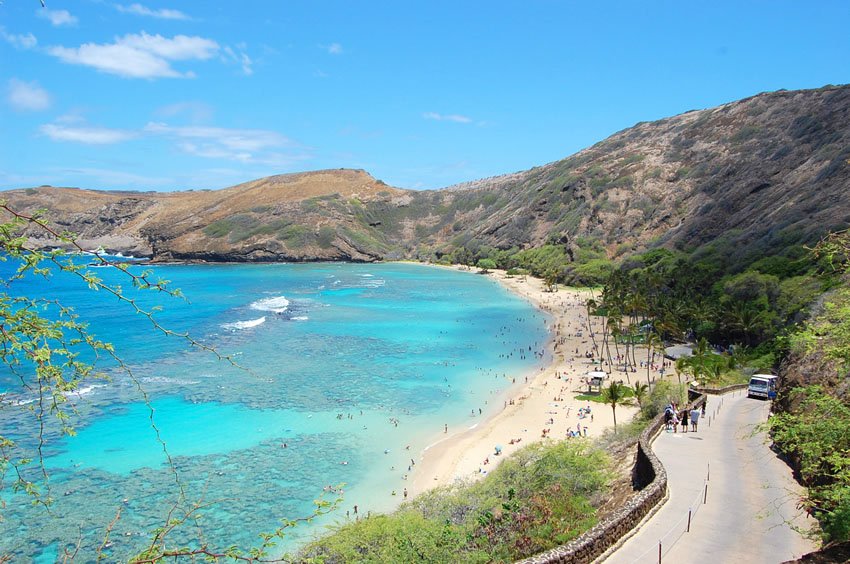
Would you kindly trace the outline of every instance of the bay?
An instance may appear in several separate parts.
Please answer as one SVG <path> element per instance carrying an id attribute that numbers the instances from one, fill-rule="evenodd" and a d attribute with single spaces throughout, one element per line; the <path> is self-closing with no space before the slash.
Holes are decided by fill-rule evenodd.
<path id="1" fill-rule="evenodd" d="M 110 533 L 109 559 L 123 559 L 144 547 L 176 503 L 179 516 L 198 503 L 203 505 L 170 535 L 175 544 L 202 536 L 211 546 L 256 546 L 259 532 L 273 531 L 284 520 L 310 514 L 317 496 L 343 497 L 336 511 L 288 534 L 281 548 L 292 549 L 328 525 L 352 518 L 355 503 L 361 514 L 395 508 L 422 449 L 442 437 L 445 425 L 452 431 L 471 427 L 498 410 L 515 376 L 538 369 L 547 359 L 537 354 L 548 338 L 545 316 L 485 276 L 407 263 L 367 264 L 162 265 L 154 267 L 152 276 L 167 279 L 187 297 L 185 301 L 154 292 L 136 292 L 116 268 L 95 269 L 106 282 L 121 284 L 143 309 L 162 307 L 154 316 L 161 325 L 233 359 L 233 364 L 176 336 L 165 336 L 129 306 L 102 292 L 93 293 L 67 274 L 13 283 L 12 292 L 45 295 L 73 306 L 97 336 L 112 343 L 125 366 L 105 357 L 96 363 L 109 377 L 67 395 L 75 410 L 75 437 L 61 437 L 48 428 L 44 461 L 55 503 L 49 513 L 4 487 L 4 519 L 0 524 L 0 551 L 50 562 L 79 539 L 82 559 L 91 559 L 103 540 L 108 524 L 121 512 Z M 0 389 L 6 390 L 0 422 L 24 446 L 36 444 L 31 416 L 19 409 L 35 398 L 21 391 L 14 374 L 1 375 Z"/>

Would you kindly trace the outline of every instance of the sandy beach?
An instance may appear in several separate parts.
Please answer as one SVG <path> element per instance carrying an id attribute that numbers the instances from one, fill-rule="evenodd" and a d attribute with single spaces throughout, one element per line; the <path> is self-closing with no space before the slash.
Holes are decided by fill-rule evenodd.
<path id="1" fill-rule="evenodd" d="M 604 429 L 614 425 L 611 407 L 598 403 L 578 400 L 574 397 L 588 390 L 582 379 L 594 367 L 586 354 L 593 349 L 587 329 L 586 300 L 591 296 L 590 291 L 560 287 L 554 292 L 548 292 L 542 280 L 528 276 L 507 276 L 504 271 L 493 270 L 488 275 L 550 316 L 551 339 L 547 345 L 552 358 L 551 364 L 533 373 L 516 375 L 517 385 L 512 387 L 499 411 L 472 428 L 449 433 L 424 450 L 411 479 L 410 493 L 414 495 L 435 487 L 483 477 L 514 451 L 530 443 L 548 440 L 558 441 L 567 438 L 570 431 L 591 437 L 600 435 Z M 617 408 L 618 422 L 629 421 L 637 408 L 623 406 Z M 591 410 L 590 415 L 579 414 L 589 406 Z M 496 454 L 496 445 L 501 446 L 501 454 Z"/>

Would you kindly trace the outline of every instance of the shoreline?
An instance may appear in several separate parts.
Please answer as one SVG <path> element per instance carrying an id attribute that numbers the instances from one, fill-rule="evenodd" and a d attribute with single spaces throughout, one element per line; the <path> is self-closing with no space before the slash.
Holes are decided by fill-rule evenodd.
<path id="1" fill-rule="evenodd" d="M 562 440 L 578 428 L 589 437 L 599 436 L 605 429 L 613 426 L 613 412 L 603 404 L 578 401 L 575 396 L 585 391 L 581 377 L 593 369 L 585 354 L 593 348 L 589 337 L 585 337 L 587 323 L 584 302 L 591 295 L 588 290 L 560 287 L 556 292 L 547 292 L 543 281 L 530 276 L 509 276 L 502 270 L 492 270 L 486 275 L 515 295 L 525 300 L 550 317 L 550 338 L 545 345 L 551 361 L 533 373 L 517 374 L 517 385 L 509 388 L 503 396 L 503 407 L 469 428 L 452 433 L 429 444 L 420 454 L 417 470 L 411 477 L 410 492 L 413 497 L 434 488 L 483 478 L 506 457 L 525 445 L 550 440 Z M 636 412 L 636 408 L 621 406 L 618 410 L 619 419 L 625 422 Z M 590 416 L 579 418 L 579 409 L 592 407 Z M 427 265 L 462 271 L 469 271 L 461 266 Z M 496 446 L 501 447 L 501 453 L 496 455 Z"/>

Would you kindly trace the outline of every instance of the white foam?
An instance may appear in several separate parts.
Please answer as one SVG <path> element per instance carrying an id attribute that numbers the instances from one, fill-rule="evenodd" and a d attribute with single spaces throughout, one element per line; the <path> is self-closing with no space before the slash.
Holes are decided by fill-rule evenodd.
<path id="1" fill-rule="evenodd" d="M 221 326 L 223 329 L 234 330 L 240 330 L 255 327 L 267 321 L 265 316 L 260 318 L 251 320 L 222 324 Z"/>
<path id="2" fill-rule="evenodd" d="M 173 378 L 162 376 L 154 376 L 150 377 L 140 378 L 143 383 L 166 384 L 189 385 L 194 385 L 199 383 L 199 381 L 187 380 L 183 379 Z"/>
<path id="3" fill-rule="evenodd" d="M 296 316 L 291 318 L 292 321 L 305 321 L 309 320 L 309 317 L 307 316 Z"/>
<path id="4" fill-rule="evenodd" d="M 250 304 L 251 309 L 262 311 L 268 311 L 276 313 L 282 313 L 286 311 L 290 302 L 283 296 L 277 296 L 275 297 L 267 298 L 256 301 Z"/>
<path id="5" fill-rule="evenodd" d="M 105 387 L 105 384 L 101 384 L 99 385 L 94 385 L 86 386 L 73 390 L 63 393 L 64 397 L 74 396 L 81 397 L 88 394 L 92 393 L 95 389 Z"/>

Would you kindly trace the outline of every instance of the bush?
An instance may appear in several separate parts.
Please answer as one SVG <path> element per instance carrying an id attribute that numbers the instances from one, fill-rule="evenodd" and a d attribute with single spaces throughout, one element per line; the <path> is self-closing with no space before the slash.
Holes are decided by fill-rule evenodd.
<path id="1" fill-rule="evenodd" d="M 495 260 L 487 258 L 478 260 L 476 266 L 486 273 L 489 270 L 496 269 L 497 265 Z"/>
<path id="2" fill-rule="evenodd" d="M 372 517 L 343 525 L 330 535 L 311 544 L 302 551 L 301 557 L 327 562 L 404 562 L 423 561 L 446 562 L 456 561 L 469 562 L 514 561 L 565 543 L 596 524 L 596 512 L 590 501 L 604 488 L 610 478 L 609 460 L 606 454 L 585 440 L 577 439 L 553 444 L 534 444 L 521 449 L 501 464 L 484 480 L 465 485 L 441 488 L 424 494 L 405 504 L 393 514 Z"/>
<path id="3" fill-rule="evenodd" d="M 656 383 L 644 404 L 641 412 L 643 417 L 648 420 L 653 418 L 662 413 L 664 409 L 671 401 L 675 402 L 678 406 L 686 405 L 688 400 L 687 385 L 670 382 L 665 380 L 661 380 Z"/>
<path id="4" fill-rule="evenodd" d="M 789 403 L 795 406 L 793 411 L 775 414 L 766 424 L 776 445 L 791 458 L 798 469 L 802 483 L 809 489 L 803 506 L 820 521 L 825 541 L 841 541 L 850 540 L 850 435 L 847 431 L 850 426 L 850 404 L 827 394 L 818 385 L 791 390 Z"/>
<path id="5" fill-rule="evenodd" d="M 336 237 L 336 231 L 333 227 L 329 226 L 323 226 L 319 228 L 317 235 L 317 241 L 320 247 L 325 248 L 331 247 Z"/>

